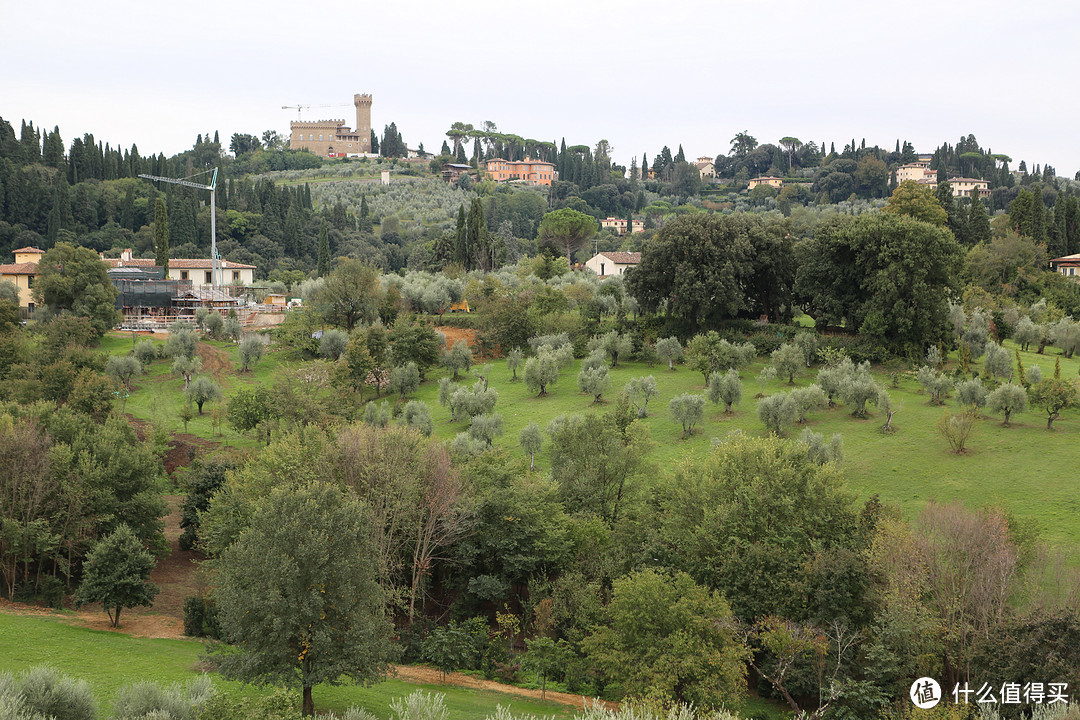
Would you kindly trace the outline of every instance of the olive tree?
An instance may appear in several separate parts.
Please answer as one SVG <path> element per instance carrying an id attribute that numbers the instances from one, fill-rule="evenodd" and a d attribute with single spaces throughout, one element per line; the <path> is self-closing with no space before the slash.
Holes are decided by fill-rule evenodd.
<path id="1" fill-rule="evenodd" d="M 741 401 L 743 391 L 742 382 L 738 375 L 738 371 L 733 368 L 722 374 L 716 371 L 710 375 L 708 389 L 709 400 L 715 404 L 723 402 L 725 406 L 725 413 L 731 413 L 733 405 Z"/>
<path id="2" fill-rule="evenodd" d="M 595 368 L 584 368 L 579 372 L 577 380 L 579 389 L 582 392 L 593 396 L 595 403 L 600 403 L 603 393 L 606 392 L 610 384 L 610 380 L 607 367 L 599 367 Z"/>
<path id="3" fill-rule="evenodd" d="M 641 418 L 647 417 L 647 405 L 649 401 L 658 395 L 658 389 L 654 376 L 648 376 L 634 378 L 627 382 L 624 387 L 623 391 L 629 400 L 635 407 L 637 416 Z"/>
<path id="4" fill-rule="evenodd" d="M 704 408 L 706 400 L 705 396 L 687 393 L 673 397 L 669 403 L 669 410 L 673 418 L 682 425 L 683 430 L 682 439 L 687 439 L 693 432 L 694 428 L 702 419 L 704 415 Z"/>
<path id="5" fill-rule="evenodd" d="M 525 452 L 529 454 L 530 458 L 530 469 L 535 469 L 535 455 L 541 450 L 543 441 L 542 432 L 538 424 L 533 421 L 523 428 L 519 435 L 519 444 Z"/>
<path id="6" fill-rule="evenodd" d="M 204 403 L 212 401 L 220 400 L 222 396 L 221 388 L 208 377 L 204 376 L 200 376 L 193 381 L 184 391 L 185 397 L 191 402 L 195 403 L 198 409 L 198 414 L 201 415 Z"/>
<path id="7" fill-rule="evenodd" d="M 683 357 L 683 348 L 676 337 L 670 337 L 657 340 L 654 351 L 657 357 L 667 362 L 671 371 L 675 371 L 675 363 Z"/>
<path id="8" fill-rule="evenodd" d="M 238 350 L 238 355 L 241 362 L 241 372 L 249 372 L 262 358 L 264 349 L 264 344 L 260 338 L 254 335 L 249 334 L 241 340 Z"/>
<path id="9" fill-rule="evenodd" d="M 448 369 L 452 371 L 454 380 L 458 379 L 459 372 L 467 372 L 471 366 L 473 361 L 473 355 L 465 340 L 457 340 L 449 350 L 445 350 L 441 356 L 441 364 Z"/>
<path id="10" fill-rule="evenodd" d="M 759 418 L 770 432 L 775 435 L 782 435 L 785 427 L 794 423 L 798 412 L 794 401 L 790 393 L 778 393 L 761 399 L 758 403 L 757 408 Z"/>
<path id="11" fill-rule="evenodd" d="M 517 381 L 517 371 L 524 363 L 524 353 L 521 348 L 512 348 L 507 355 L 507 367 L 512 373 L 511 383 Z"/>
<path id="12" fill-rule="evenodd" d="M 787 376 L 789 385 L 794 384 L 794 378 L 802 369 L 807 361 L 802 349 L 795 344 L 785 343 L 771 354 L 772 366 L 776 368 L 779 377 Z"/>
<path id="13" fill-rule="evenodd" d="M 1001 412 L 1004 417 L 1003 425 L 1009 426 L 1011 415 L 1015 413 L 1021 413 L 1027 410 L 1028 404 L 1028 396 L 1026 391 L 1022 386 L 1011 383 L 1006 383 L 1001 385 L 989 394 L 986 399 L 985 406 L 991 412 Z"/>
<path id="14" fill-rule="evenodd" d="M 345 351 L 349 340 L 349 334 L 339 329 L 329 329 L 324 331 L 319 343 L 319 356 L 335 362 Z"/>
<path id="15" fill-rule="evenodd" d="M 420 374 L 416 362 L 409 361 L 403 365 L 396 366 L 391 372 L 388 387 L 388 392 L 399 394 L 401 400 L 405 400 L 407 395 L 419 388 L 420 382 Z"/>
<path id="16" fill-rule="evenodd" d="M 825 409 L 828 405 L 828 398 L 822 389 L 816 385 L 811 385 L 804 388 L 799 388 L 792 390 L 790 394 L 796 410 L 796 423 L 801 424 L 806 423 L 806 416 L 809 411 L 817 409 Z"/>
<path id="17" fill-rule="evenodd" d="M 936 372 L 931 367 L 924 365 L 918 370 L 916 378 L 919 383 L 930 395 L 930 404 L 937 405 L 943 404 L 943 399 L 953 387 L 952 380 L 943 372 Z"/>

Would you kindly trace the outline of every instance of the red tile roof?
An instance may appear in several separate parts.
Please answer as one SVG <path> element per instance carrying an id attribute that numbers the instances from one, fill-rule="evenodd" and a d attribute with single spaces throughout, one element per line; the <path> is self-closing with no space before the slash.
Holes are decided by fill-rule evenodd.
<path id="1" fill-rule="evenodd" d="M 212 259 L 187 259 L 177 258 L 169 260 L 169 267 L 183 269 L 212 269 Z M 128 260 L 123 260 L 116 258 L 103 260 L 110 268 L 123 267 L 155 267 L 155 260 L 151 258 L 139 258 Z M 246 269 L 255 269 L 256 266 L 221 260 L 221 270 Z"/>
<path id="2" fill-rule="evenodd" d="M 27 246 L 23 248 L 14 250 L 13 253 L 20 254 L 36 253 L 37 254 L 44 254 L 44 251 L 34 247 Z"/>
<path id="3" fill-rule="evenodd" d="M 28 263 L 6 264 L 0 265 L 0 274 L 7 275 L 35 275 L 39 270 L 37 263 L 26 262 Z"/>

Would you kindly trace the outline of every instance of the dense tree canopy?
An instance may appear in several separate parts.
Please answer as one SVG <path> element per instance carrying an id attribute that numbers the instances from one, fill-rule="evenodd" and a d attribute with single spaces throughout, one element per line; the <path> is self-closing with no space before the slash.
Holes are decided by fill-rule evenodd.
<path id="1" fill-rule="evenodd" d="M 33 290 L 36 301 L 57 313 L 70 312 L 76 315 L 89 318 L 99 337 L 120 322 L 120 315 L 114 306 L 117 291 L 108 278 L 105 267 L 96 253 L 87 248 L 74 246 L 67 243 L 60 243 L 40 257 L 39 270 Z"/>
<path id="2" fill-rule="evenodd" d="M 912 351 L 921 356 L 925 347 L 948 337 L 947 298 L 955 290 L 961 257 L 960 247 L 948 231 L 907 217 L 883 213 L 840 218 L 821 224 L 814 238 L 800 245 L 797 291 L 811 315 L 828 324 L 846 326 L 900 351 Z"/>

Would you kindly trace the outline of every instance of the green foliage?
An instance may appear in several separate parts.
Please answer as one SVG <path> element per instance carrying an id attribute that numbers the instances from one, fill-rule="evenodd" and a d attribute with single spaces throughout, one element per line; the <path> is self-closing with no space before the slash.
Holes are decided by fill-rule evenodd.
<path id="1" fill-rule="evenodd" d="M 391 708 L 395 715 L 395 720 L 449 720 L 449 715 L 445 703 L 445 693 L 433 693 L 417 690 L 404 697 L 395 698 L 390 704 Z"/>
<path id="2" fill-rule="evenodd" d="M 473 355 L 465 340 L 457 340 L 449 351 L 443 351 L 441 360 L 443 366 L 452 371 L 454 380 L 457 380 L 459 372 L 467 372 L 471 366 L 473 361 Z"/>
<path id="3" fill-rule="evenodd" d="M 214 693 L 209 676 L 204 675 L 184 684 L 177 683 L 166 687 L 154 682 L 142 681 L 125 685 L 118 691 L 114 706 L 113 715 L 116 720 L 146 720 L 150 718 L 157 720 L 196 720 L 200 711 Z"/>
<path id="4" fill-rule="evenodd" d="M 430 411 L 425 403 L 421 401 L 411 401 L 406 404 L 402 413 L 402 420 L 405 425 L 415 429 L 425 436 L 430 436 L 433 428 L 433 424 Z"/>
<path id="5" fill-rule="evenodd" d="M 733 368 L 722 374 L 716 371 L 710 375 L 708 386 L 708 399 L 715 404 L 723 401 L 726 413 L 731 413 L 733 405 L 739 403 L 742 397 L 743 389 L 742 382 L 738 375 L 738 371 Z"/>
<path id="6" fill-rule="evenodd" d="M 525 364 L 523 378 L 528 389 L 540 396 L 546 395 L 548 387 L 555 384 L 558 379 L 560 369 L 567 364 L 567 359 L 573 359 L 568 346 L 564 346 L 561 350 L 554 351 L 544 348 L 534 357 L 528 359 Z"/>
<path id="7" fill-rule="evenodd" d="M 311 304 L 327 323 L 351 331 L 357 324 L 374 322 L 378 316 L 378 310 L 382 295 L 377 270 L 359 259 L 345 259 L 324 280 L 311 299 Z"/>
<path id="8" fill-rule="evenodd" d="M 733 435 L 714 447 L 707 457 L 678 466 L 671 481 L 658 489 L 656 522 L 660 541 L 668 554 L 668 565 L 689 572 L 696 580 L 729 598 L 736 615 L 745 619 L 773 614 L 795 619 L 823 610 L 830 617 L 858 615 L 863 591 L 856 591 L 841 603 L 833 598 L 815 600 L 807 607 L 807 584 L 814 585 L 811 560 L 826 549 L 850 547 L 856 540 L 857 515 L 851 507 L 852 497 L 843 489 L 841 472 L 832 465 L 820 465 L 809 458 L 803 445 L 779 439 Z"/>
<path id="9" fill-rule="evenodd" d="M 545 214 L 539 225 L 537 241 L 540 245 L 547 245 L 565 253 L 566 259 L 572 263 L 572 253 L 582 247 L 587 239 L 594 235 L 597 230 L 597 223 L 593 217 L 569 208 L 563 208 Z"/>
<path id="10" fill-rule="evenodd" d="M 1052 429 L 1052 424 L 1060 415 L 1062 411 L 1075 405 L 1077 400 L 1077 390 L 1076 383 L 1071 380 L 1062 380 L 1055 375 L 1055 377 L 1045 379 L 1032 385 L 1029 389 L 1031 404 L 1042 407 L 1048 414 L 1047 429 Z"/>
<path id="11" fill-rule="evenodd" d="M 61 242 L 41 256 L 33 290 L 33 296 L 38 304 L 47 307 L 56 314 L 69 313 L 89 319 L 97 337 L 101 337 L 120 322 L 121 317 L 114 304 L 118 291 L 108 279 L 105 266 L 93 250 Z"/>
<path id="12" fill-rule="evenodd" d="M 144 368 L 150 364 L 153 360 L 157 359 L 158 355 L 157 347 L 152 341 L 147 339 L 139 342 L 135 347 L 132 354 L 137 358 Z"/>
<path id="13" fill-rule="evenodd" d="M 731 368 L 738 369 L 746 366 L 756 356 L 756 350 L 751 343 L 732 344 L 713 330 L 693 337 L 686 347 L 686 356 L 688 364 L 703 375 L 703 379 L 707 383 L 712 373 L 723 371 Z"/>
<path id="14" fill-rule="evenodd" d="M 196 351 L 198 340 L 196 333 L 187 324 L 175 323 L 169 327 L 169 336 L 166 342 L 164 350 L 164 355 L 175 359 L 181 357 L 190 359 L 196 357 Z M 222 316 L 214 314 L 220 320 Z"/>
<path id="15" fill-rule="evenodd" d="M 758 417 L 770 432 L 776 435 L 783 435 L 785 426 L 792 424 L 796 421 L 798 410 L 790 392 L 767 396 L 759 401 L 757 407 Z"/>
<path id="16" fill-rule="evenodd" d="M 390 393 L 398 394 L 403 402 L 407 395 L 416 391 L 420 384 L 420 372 L 415 362 L 410 361 L 402 365 L 395 367 L 391 372 L 387 388 Z"/>
<path id="17" fill-rule="evenodd" d="M 496 437 L 503 434 L 503 424 L 502 417 L 497 413 L 475 415 L 471 417 L 468 433 L 473 440 L 482 441 L 486 448 L 491 448 Z"/>
<path id="18" fill-rule="evenodd" d="M 595 403 L 601 402 L 602 395 L 606 392 L 610 385 L 610 380 L 607 367 L 599 367 L 595 368 L 584 368 L 579 372 L 577 380 L 579 390 L 586 394 L 592 395 Z"/>
<path id="19" fill-rule="evenodd" d="M 391 354 L 394 364 L 400 366 L 411 362 L 415 364 L 422 379 L 427 369 L 437 364 L 443 344 L 438 333 L 429 326 L 398 321 L 389 334 L 389 339 L 392 344 L 391 349 Z"/>
<path id="20" fill-rule="evenodd" d="M 213 310 L 205 319 L 204 325 L 208 334 L 212 337 L 222 337 L 224 333 L 224 329 L 225 321 L 221 314 Z"/>
<path id="21" fill-rule="evenodd" d="M 1003 424 L 1008 426 L 1012 414 L 1026 412 L 1028 405 L 1027 393 L 1023 387 L 1010 382 L 1001 385 L 989 394 L 986 399 L 986 408 L 991 412 L 1000 412 L 1004 415 Z"/>
<path id="22" fill-rule="evenodd" d="M 423 659 L 436 667 L 442 674 L 442 678 L 445 682 L 446 673 L 470 667 L 474 664 L 476 652 L 475 638 L 468 628 L 451 621 L 446 625 L 433 628 L 421 644 L 420 652 Z"/>
<path id="23" fill-rule="evenodd" d="M 973 411 L 968 410 L 961 413 L 953 414 L 945 409 L 936 426 L 939 434 L 946 439 L 954 453 L 961 454 L 965 452 L 967 443 L 975 427 L 976 417 Z"/>
<path id="24" fill-rule="evenodd" d="M 240 360 L 242 372 L 249 372 L 261 360 L 264 351 L 265 345 L 261 338 L 254 335 L 249 334 L 240 341 L 238 349 L 238 357 Z"/>
<path id="25" fill-rule="evenodd" d="M 117 356 L 113 355 L 107 359 L 105 367 L 105 373 L 111 377 L 118 383 L 123 385 L 129 387 L 132 379 L 136 376 L 141 374 L 143 370 L 143 365 L 137 357 L 133 356 Z"/>
<path id="26" fill-rule="evenodd" d="M 960 382 L 956 388 L 957 400 L 960 405 L 976 413 L 986 405 L 988 398 L 988 391 L 983 385 L 981 379 L 975 378 L 970 380 Z"/>
<path id="27" fill-rule="evenodd" d="M 523 428 L 519 436 L 519 444 L 524 451 L 530 456 L 530 469 L 535 469 L 535 455 L 542 450 L 543 438 L 540 427 L 535 422 L 531 422 Z"/>
<path id="28" fill-rule="evenodd" d="M 592 338 L 587 347 L 590 352 L 599 350 L 609 359 L 613 368 L 618 366 L 619 356 L 627 357 L 632 353 L 633 345 L 632 339 L 629 334 L 621 334 L 613 330 L 604 335 Z"/>
<path id="29" fill-rule="evenodd" d="M 221 331 L 221 337 L 237 343 L 243 330 L 241 324 L 237 318 L 230 315 L 224 319 Z"/>
<path id="30" fill-rule="evenodd" d="M 888 200 L 883 212 L 898 215 L 905 215 L 920 221 L 937 226 L 944 226 L 949 217 L 930 188 L 918 185 L 914 180 L 905 180 L 899 184 Z"/>
<path id="31" fill-rule="evenodd" d="M 809 411 L 828 407 L 828 398 L 822 389 L 816 385 L 811 385 L 804 388 L 798 388 L 791 391 L 790 394 L 795 407 L 796 413 L 795 421 L 800 424 L 806 423 L 806 416 Z"/>
<path id="32" fill-rule="evenodd" d="M 335 685 L 347 680 L 366 683 L 381 677 L 394 652 L 390 642 L 391 623 L 383 616 L 383 594 L 377 582 L 368 521 L 361 505 L 331 486 L 315 483 L 274 488 L 256 507 L 248 527 L 218 559 L 216 596 L 222 629 L 235 649 L 217 653 L 222 673 L 245 681 L 298 687 L 303 689 L 305 715 L 313 712 L 312 686 L 322 683 Z"/>
<path id="33" fill-rule="evenodd" d="M 841 434 L 834 434 L 827 442 L 822 434 L 813 432 L 810 428 L 804 428 L 797 441 L 805 447 L 808 459 L 821 465 L 827 462 L 841 464 L 843 457 L 843 443 Z"/>
<path id="34" fill-rule="evenodd" d="M 257 385 L 250 388 L 241 388 L 234 392 L 227 403 L 226 417 L 233 428 L 239 432 L 245 432 L 257 429 L 265 431 L 268 443 L 270 432 L 269 423 L 277 414 L 273 407 L 272 400 L 269 390 L 265 386 Z"/>
<path id="35" fill-rule="evenodd" d="M 133 532 L 125 525 L 121 525 L 109 535 L 95 545 L 87 556 L 83 569 L 83 578 L 76 594 L 76 605 L 101 602 L 109 616 L 113 628 L 118 626 L 121 609 L 139 606 L 150 606 L 159 589 L 147 580 L 156 563 L 152 555 L 145 550 Z"/>
<path id="36" fill-rule="evenodd" d="M 795 344 L 786 343 L 772 353 L 772 364 L 776 368 L 778 376 L 787 376 L 789 384 L 794 384 L 794 378 L 806 364 L 807 361 L 803 351 Z"/>
<path id="37" fill-rule="evenodd" d="M 671 399 L 669 403 L 669 410 L 674 420 L 682 425 L 683 431 L 682 439 L 687 439 L 693 432 L 695 427 L 702 419 L 704 415 L 705 396 L 688 393 L 684 393 Z"/>
<path id="38" fill-rule="evenodd" d="M 647 568 L 616 580 L 605 623 L 582 643 L 589 656 L 609 678 L 618 682 L 629 697 L 656 696 L 708 708 L 734 702 L 744 691 L 744 670 L 741 645 L 728 628 L 732 612 L 721 594 L 698 585 L 688 574 L 679 572 L 669 575 Z"/>
<path id="39" fill-rule="evenodd" d="M 223 396 L 220 386 L 206 376 L 201 376 L 194 379 L 188 387 L 184 389 L 184 394 L 188 401 L 195 403 L 198 409 L 198 413 L 202 415 L 203 405 L 207 402 L 220 400 Z"/>
<path id="40" fill-rule="evenodd" d="M 959 246 L 949 232 L 903 216 L 883 213 L 869 213 L 855 217 L 841 217 L 821 223 L 816 229 L 814 238 L 799 245 L 799 266 L 796 284 L 797 294 L 806 300 L 810 314 L 823 323 L 846 326 L 896 351 L 922 354 L 927 346 L 946 340 L 949 335 L 946 299 L 955 288 L 961 255 Z"/>
<path id="41" fill-rule="evenodd" d="M 643 418 L 648 416 L 647 407 L 649 401 L 657 396 L 659 392 L 654 376 L 649 376 L 633 378 L 624 386 L 623 391 L 630 403 L 634 405 L 637 417 Z"/>
<path id="42" fill-rule="evenodd" d="M 669 366 L 669 370 L 675 371 L 675 363 L 683 357 L 683 348 L 676 337 L 668 337 L 657 340 L 655 347 L 656 356 L 660 359 L 667 362 Z"/>
<path id="43" fill-rule="evenodd" d="M 375 401 L 371 401 L 366 404 L 362 418 L 363 422 L 374 427 L 387 427 L 390 421 L 391 413 L 389 403 L 384 400 L 380 406 Z"/>
<path id="44" fill-rule="evenodd" d="M 332 361 L 338 360 L 345 352 L 349 339 L 349 335 L 341 330 L 333 329 L 324 331 L 319 343 L 319 355 L 322 357 Z"/>
<path id="45" fill-rule="evenodd" d="M 97 715 L 97 708 L 90 687 L 85 681 L 73 679 L 47 666 L 37 666 L 24 671 L 19 676 L 0 675 L 0 710 L 8 712 L 3 716 L 15 720 L 94 720 Z"/>
<path id="46" fill-rule="evenodd" d="M 507 367 L 512 373 L 511 382 L 518 380 L 516 372 L 524 363 L 524 354 L 521 348 L 516 347 L 507 352 Z"/>

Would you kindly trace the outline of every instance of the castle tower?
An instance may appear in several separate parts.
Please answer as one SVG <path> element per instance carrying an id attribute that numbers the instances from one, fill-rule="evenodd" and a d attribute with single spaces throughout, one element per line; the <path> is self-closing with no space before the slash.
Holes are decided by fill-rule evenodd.
<path id="1" fill-rule="evenodd" d="M 364 153 L 371 153 L 371 144 L 370 140 L 371 132 L 371 112 L 372 96 L 369 94 L 354 94 L 354 103 L 356 110 L 356 123 L 355 130 L 356 134 L 360 136 L 360 151 Z"/>

